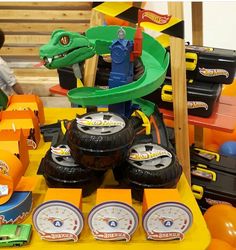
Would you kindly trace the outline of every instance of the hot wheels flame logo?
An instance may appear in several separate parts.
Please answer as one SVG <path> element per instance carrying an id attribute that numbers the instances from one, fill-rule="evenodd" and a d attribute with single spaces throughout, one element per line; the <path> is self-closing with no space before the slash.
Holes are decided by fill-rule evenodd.
<path id="1" fill-rule="evenodd" d="M 16 224 L 16 223 L 18 224 L 22 222 L 28 217 L 30 212 L 23 212 L 22 214 L 17 217 L 13 220 L 14 219 L 7 220 L 4 215 L 0 215 L 0 225 L 7 224 Z"/>
<path id="2" fill-rule="evenodd" d="M 1 160 L 0 161 L 0 174 L 7 175 L 9 174 L 9 168 L 7 164 L 5 164 L 7 163 Z"/>
<path id="3" fill-rule="evenodd" d="M 61 156 L 71 156 L 69 147 L 61 148 L 63 147 L 53 147 L 52 145 L 51 150 L 51 152 L 56 155 Z"/>
<path id="4" fill-rule="evenodd" d="M 121 240 L 130 241 L 131 237 L 127 232 L 100 232 L 95 230 L 94 229 L 93 234 L 96 239 L 102 240 L 106 240 L 110 241 L 115 240 Z"/>
<path id="5" fill-rule="evenodd" d="M 125 123 L 120 121 L 100 120 L 96 120 L 82 119 L 76 118 L 77 124 L 80 125 L 85 126 L 98 127 L 102 127 L 119 126 L 124 127 L 125 125 Z"/>
<path id="6" fill-rule="evenodd" d="M 131 153 L 129 157 L 130 160 L 135 161 L 140 161 L 140 160 L 142 161 L 154 159 L 162 156 L 167 156 L 171 158 L 172 157 L 171 153 L 167 152 L 169 151 L 163 150 L 157 150 L 159 151 L 151 152 L 135 153 Z"/>
<path id="7" fill-rule="evenodd" d="M 43 240 L 54 241 L 62 241 L 73 240 L 74 242 L 78 241 L 78 236 L 72 233 L 64 232 L 57 233 L 53 233 L 39 232 L 41 236 L 41 237 Z"/>
<path id="8" fill-rule="evenodd" d="M 168 23 L 171 17 L 172 16 L 167 15 L 163 15 L 150 11 L 144 11 L 142 14 L 141 21 L 143 22 L 147 21 L 146 22 L 150 21 L 159 25 L 163 25 Z"/>
<path id="9" fill-rule="evenodd" d="M 226 77 L 227 79 L 229 76 L 229 72 L 224 69 L 213 69 L 199 68 L 199 73 L 204 76 L 209 77 L 221 76 L 222 75 Z"/>
<path id="10" fill-rule="evenodd" d="M 153 231 L 151 232 L 147 232 L 147 238 L 153 240 L 182 240 L 184 238 L 184 234 L 181 232 L 159 232 Z"/>
<path id="11" fill-rule="evenodd" d="M 204 109 L 208 110 L 208 106 L 207 103 L 199 101 L 188 101 L 187 103 L 188 109 L 202 108 L 206 108 Z"/>
<path id="12" fill-rule="evenodd" d="M 224 201 L 211 199 L 209 198 L 205 198 L 206 202 L 210 205 L 224 204 L 229 205 L 233 205 L 231 203 Z"/>

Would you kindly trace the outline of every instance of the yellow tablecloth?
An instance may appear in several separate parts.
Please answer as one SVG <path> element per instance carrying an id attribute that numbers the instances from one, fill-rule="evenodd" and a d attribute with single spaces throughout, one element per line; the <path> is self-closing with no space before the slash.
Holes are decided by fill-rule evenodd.
<path id="1" fill-rule="evenodd" d="M 83 199 L 82 211 L 85 218 L 85 226 L 78 242 L 49 242 L 41 240 L 34 228 L 32 238 L 30 245 L 23 247 L 37 250 L 41 249 L 48 250 L 56 249 L 60 250 L 69 249 L 104 249 L 102 250 L 110 249 L 119 250 L 124 248 L 127 249 L 139 250 L 144 249 L 177 250 L 201 250 L 206 249 L 210 242 L 210 235 L 202 215 L 184 175 L 182 175 L 178 185 L 178 189 L 181 195 L 182 201 L 185 204 L 190 208 L 193 214 L 193 224 L 189 231 L 187 232 L 183 241 L 179 242 L 180 241 L 161 242 L 146 240 L 145 234 L 141 224 L 142 220 L 141 214 L 142 204 L 136 201 L 133 201 L 134 207 L 140 215 L 140 221 L 138 229 L 133 236 L 131 242 L 107 242 L 95 240 L 89 230 L 87 223 L 87 217 L 88 213 L 95 204 L 95 192 L 90 196 Z M 46 125 L 55 122 L 59 119 L 71 119 L 75 118 L 76 113 L 81 114 L 85 110 L 78 108 L 45 108 Z M 42 157 L 43 157 L 50 146 L 50 143 L 45 143 L 41 140 L 37 150 L 30 150 L 30 164 L 25 175 L 35 175 Z M 39 188 L 33 195 L 33 209 L 43 201 L 45 192 L 47 188 L 43 177 Z M 108 172 L 102 187 L 110 186 L 115 184 L 113 177 L 111 172 Z M 25 222 L 26 223 L 32 223 L 32 216 L 29 216 Z"/>

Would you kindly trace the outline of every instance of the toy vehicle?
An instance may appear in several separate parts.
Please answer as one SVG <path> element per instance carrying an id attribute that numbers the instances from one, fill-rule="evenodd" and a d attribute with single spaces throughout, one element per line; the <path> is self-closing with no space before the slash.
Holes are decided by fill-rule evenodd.
<path id="1" fill-rule="evenodd" d="M 0 247 L 15 246 L 21 246 L 25 244 L 29 243 L 31 237 L 32 227 L 30 224 L 7 224 L 5 225 L 1 225 L 0 228 Z"/>

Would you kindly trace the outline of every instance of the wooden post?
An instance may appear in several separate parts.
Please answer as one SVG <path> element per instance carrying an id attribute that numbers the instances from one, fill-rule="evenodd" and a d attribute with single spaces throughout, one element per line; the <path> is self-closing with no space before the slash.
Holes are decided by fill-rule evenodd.
<path id="1" fill-rule="evenodd" d="M 202 46 L 203 44 L 203 15 L 202 6 L 202 2 L 193 2 L 191 3 L 192 7 L 192 35 L 193 45 L 197 45 Z"/>
<path id="2" fill-rule="evenodd" d="M 192 2 L 192 37 L 193 45 L 197 45 L 202 46 L 203 44 L 203 15 L 202 2 Z M 204 146 L 204 130 L 202 127 L 196 126 L 194 128 L 194 142 L 197 147 L 203 148 Z"/>
<path id="3" fill-rule="evenodd" d="M 173 91 L 174 119 L 175 134 L 176 142 L 176 150 L 177 156 L 179 160 L 183 167 L 183 171 L 187 179 L 189 184 L 191 184 L 190 169 L 189 139 L 187 105 L 186 79 L 186 73 L 185 50 L 185 43 L 184 39 L 170 37 L 171 66 L 171 70 Z M 183 19 L 183 2 L 168 2 L 169 14 L 177 18 Z"/>
<path id="4" fill-rule="evenodd" d="M 97 67 L 98 59 L 98 55 L 96 55 L 91 58 L 86 60 L 85 62 L 84 75 L 84 86 L 91 87 L 93 87 L 95 83 Z M 101 13 L 93 9 L 92 10 L 91 19 L 90 23 L 90 27 L 101 25 L 103 24 L 104 19 L 104 15 Z"/>

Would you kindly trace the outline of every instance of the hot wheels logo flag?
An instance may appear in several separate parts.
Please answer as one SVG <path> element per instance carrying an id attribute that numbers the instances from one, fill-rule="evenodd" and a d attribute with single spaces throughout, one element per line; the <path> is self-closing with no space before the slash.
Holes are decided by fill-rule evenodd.
<path id="1" fill-rule="evenodd" d="M 168 23 L 171 17 L 172 16 L 166 15 L 162 15 L 152 11 L 148 10 L 140 10 L 139 13 L 139 19 L 138 21 L 139 23 L 144 22 L 152 22 L 159 25 L 163 25 Z"/>

